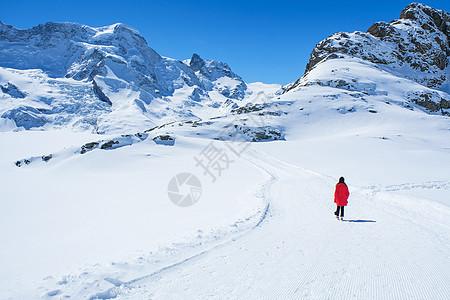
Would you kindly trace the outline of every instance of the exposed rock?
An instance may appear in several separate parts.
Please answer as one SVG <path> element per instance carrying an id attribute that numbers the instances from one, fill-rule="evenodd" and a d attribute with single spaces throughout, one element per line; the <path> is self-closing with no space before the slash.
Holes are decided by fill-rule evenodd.
<path id="1" fill-rule="evenodd" d="M 260 111 L 268 107 L 270 105 L 265 103 L 259 104 L 255 104 L 249 103 L 244 106 L 231 110 L 231 114 L 232 113 L 240 114 L 253 112 Z"/>
<path id="2" fill-rule="evenodd" d="M 255 126 L 239 125 L 235 124 L 232 128 L 225 129 L 217 139 L 222 140 L 229 140 L 253 142 L 265 141 L 282 140 L 284 139 L 284 135 L 280 129 L 275 127 L 269 126 Z"/>
<path id="3" fill-rule="evenodd" d="M 65 77 L 72 78 L 76 80 L 82 80 L 87 78 L 92 81 L 95 77 L 95 76 L 102 73 L 103 68 L 105 64 L 105 55 L 98 50 L 99 49 L 94 49 L 93 52 L 84 54 L 79 60 L 79 64 L 70 68 L 65 76 Z"/>
<path id="4" fill-rule="evenodd" d="M 239 107 L 235 102 L 230 99 L 228 99 L 221 105 L 224 107 L 231 108 L 233 110 Z"/>
<path id="5" fill-rule="evenodd" d="M 342 114 L 352 113 L 356 111 L 357 110 L 353 107 L 341 107 L 337 108 L 337 111 Z"/>
<path id="6" fill-rule="evenodd" d="M 395 32 L 395 28 L 391 25 L 385 22 L 376 22 L 369 28 L 367 32 L 371 34 L 376 37 L 381 38 L 381 39 L 387 36 L 390 36 L 394 34 Z"/>
<path id="7" fill-rule="evenodd" d="M 203 90 L 197 87 L 195 87 L 193 91 L 189 97 L 192 100 L 196 102 L 200 102 L 200 101 L 205 99 L 209 99 L 209 97 L 207 93 Z"/>
<path id="8" fill-rule="evenodd" d="M 291 101 L 273 101 L 275 102 L 259 103 L 247 103 L 246 105 L 239 107 L 237 107 L 231 110 L 231 113 L 236 114 L 244 114 L 248 113 L 259 112 L 259 115 L 269 115 L 278 116 L 285 113 L 278 108 L 281 106 L 290 106 L 295 102 Z"/>
<path id="9" fill-rule="evenodd" d="M 27 93 L 20 91 L 19 88 L 11 83 L 9 83 L 9 82 L 5 84 L 0 86 L 0 88 L 2 91 L 2 92 L 7 94 L 14 98 L 25 98 L 27 94 Z"/>
<path id="10" fill-rule="evenodd" d="M 173 146 L 175 143 L 175 138 L 169 135 L 158 135 L 153 138 L 153 140 L 156 144 L 160 145 Z"/>
<path id="11" fill-rule="evenodd" d="M 47 122 L 46 118 L 36 109 L 32 107 L 26 106 L 20 106 L 10 110 L 3 113 L 2 117 L 10 119 L 15 122 L 17 127 L 22 127 L 28 130 L 28 129 L 36 127 L 40 127 L 46 124 Z"/>
<path id="12" fill-rule="evenodd" d="M 25 159 L 17 161 L 16 160 L 15 164 L 17 167 L 21 167 L 21 166 L 30 164 L 31 162 L 31 160 L 29 159 Z"/>
<path id="13" fill-rule="evenodd" d="M 194 53 L 192 56 L 192 57 L 189 64 L 190 68 L 195 72 L 202 70 L 205 66 L 205 62 L 203 59 L 202 60 L 198 54 Z"/>
<path id="14" fill-rule="evenodd" d="M 81 152 L 79 153 L 83 154 L 94 149 L 95 147 L 96 149 L 99 145 L 99 142 L 90 142 L 88 143 L 87 143 L 81 147 Z"/>
<path id="15" fill-rule="evenodd" d="M 212 60 L 204 60 L 197 54 L 193 54 L 192 59 L 184 61 L 189 67 L 197 75 L 204 90 L 207 91 L 216 90 L 223 95 L 228 98 L 239 100 L 243 99 L 245 95 L 245 91 L 247 90 L 247 86 L 240 76 L 231 71 L 231 68 L 225 63 Z M 224 77 L 230 79 L 224 86 L 220 79 Z"/>
<path id="16" fill-rule="evenodd" d="M 104 149 L 109 149 L 113 148 L 114 145 L 119 144 L 119 141 L 111 140 L 107 142 L 106 142 L 101 145 L 101 149 L 106 150 Z"/>
<path id="17" fill-rule="evenodd" d="M 450 53 L 450 13 L 435 9 L 422 4 L 414 3 L 405 8 L 400 15 L 400 19 L 389 22 L 376 22 L 368 29 L 367 33 L 361 32 L 348 33 L 342 32 L 334 34 L 317 44 L 312 52 L 305 70 L 306 74 L 319 63 L 326 60 L 353 57 L 358 58 L 393 69 L 409 67 L 414 76 L 409 76 L 414 80 L 429 87 L 438 88 L 450 79 L 450 75 L 444 70 L 448 65 Z M 294 84 L 286 88 L 285 92 L 297 87 L 301 80 L 297 80 Z M 408 71 L 404 77 L 408 77 Z"/>
<path id="18" fill-rule="evenodd" d="M 53 156 L 52 154 L 48 154 L 50 155 L 46 155 L 42 156 L 42 160 L 45 162 L 47 162 L 54 157 Z"/>
<path id="19" fill-rule="evenodd" d="M 436 92 L 417 91 L 406 94 L 406 98 L 416 104 L 421 106 L 425 108 L 431 112 L 439 112 L 443 115 L 447 115 L 449 113 L 443 110 L 450 109 L 450 99 L 443 98 L 440 94 Z"/>
<path id="20" fill-rule="evenodd" d="M 429 30 L 430 28 L 435 27 L 440 31 L 446 34 L 447 38 L 450 38 L 450 13 L 440 10 L 418 3 L 413 3 L 409 5 L 401 12 L 400 17 L 402 19 L 410 19 L 408 20 L 423 22 L 423 20 L 426 20 L 428 24 L 423 28 Z M 424 17 L 428 16 L 429 18 Z"/>
<path id="21" fill-rule="evenodd" d="M 101 89 L 97 84 L 95 80 L 93 80 L 93 88 L 94 92 L 98 97 L 101 101 L 105 102 L 110 105 L 112 105 L 112 103 L 109 98 L 105 95 Z"/>
<path id="22" fill-rule="evenodd" d="M 147 133 L 136 133 L 135 136 L 137 137 L 142 141 L 146 139 L 147 139 L 148 135 Z"/>

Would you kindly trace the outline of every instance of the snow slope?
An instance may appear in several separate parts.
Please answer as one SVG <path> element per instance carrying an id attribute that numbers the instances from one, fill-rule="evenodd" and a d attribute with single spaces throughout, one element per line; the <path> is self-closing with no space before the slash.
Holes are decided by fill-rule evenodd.
<path id="1" fill-rule="evenodd" d="M 109 150 L 95 149 L 84 154 L 79 153 L 80 146 L 99 137 L 80 133 L 65 140 L 49 132 L 2 132 L 2 188 L 6 209 L 2 211 L 2 264 L 8 272 L 2 272 L 2 299 L 35 298 L 62 299 L 67 296 L 79 299 L 214 298 L 293 298 L 442 299 L 448 297 L 450 234 L 450 180 L 445 162 L 450 156 L 450 120 L 446 117 L 379 101 L 383 95 L 372 95 L 360 103 L 349 97 L 330 98 L 339 88 L 314 85 L 303 90 L 274 97 L 293 104 L 277 106 L 289 114 L 273 115 L 265 121 L 285 125 L 286 140 L 253 144 L 232 164 L 214 184 L 195 164 L 194 159 L 211 141 L 225 149 L 228 142 L 211 139 L 231 118 L 196 127 L 174 125 L 131 145 Z M 172 204 L 165 193 L 171 176 L 184 171 L 194 172 L 201 179 L 204 193 L 197 205 L 181 209 Z M 334 207 L 332 200 L 334 185 L 341 175 L 347 178 L 351 194 L 344 222 L 337 221 L 332 214 Z M 49 162 L 37 161 L 19 168 L 14 165 L 15 159 L 50 154 L 56 154 Z M 175 138 L 174 146 L 156 145 L 151 136 L 167 131 Z M 354 112 L 341 113 L 338 108 L 350 104 L 355 106 Z M 236 114 L 244 119 L 256 111 Z M 204 134 L 198 139 L 195 130 Z M 368 106 L 378 113 L 368 112 Z"/>
<path id="2" fill-rule="evenodd" d="M 450 139 L 441 139 L 423 132 L 407 131 L 410 123 L 391 120 L 389 125 L 403 122 L 404 139 L 394 141 L 377 138 L 387 130 L 378 124 L 364 127 L 355 126 L 352 130 L 339 136 L 326 134 L 328 123 L 314 124 L 294 141 L 265 143 L 251 146 L 226 176 L 213 184 L 207 183 L 208 178 L 199 176 L 204 184 L 205 197 L 193 207 L 186 209 L 176 208 L 165 196 L 165 183 L 175 171 L 189 169 L 186 161 L 206 144 L 194 139 L 184 139 L 167 153 L 166 147 L 143 143 L 110 151 L 106 157 L 100 150 L 50 166 L 34 165 L 20 169 L 21 183 L 26 182 L 34 188 L 6 206 L 2 236 L 8 246 L 2 249 L 3 265 L 8 267 L 8 276 L 3 279 L 2 298 L 36 298 L 61 299 L 67 296 L 79 299 L 140 299 L 149 297 L 154 299 L 222 297 L 237 298 L 327 298 L 440 299 L 447 298 L 450 292 L 447 283 L 449 279 L 450 183 L 445 167 L 439 163 L 449 159 Z M 334 219 L 332 197 L 335 183 L 340 175 L 346 176 L 351 193 L 344 222 Z M 3 189 L 7 194 L 17 190 L 14 165 L 2 164 L 10 178 Z M 33 197 L 50 180 L 60 187 L 45 193 L 47 200 Z M 66 181 L 78 183 L 73 197 L 66 195 L 69 186 Z M 27 221 L 17 220 L 14 210 L 20 211 Z M 324 133 L 320 138 L 312 130 L 321 126 Z M 61 198 L 54 195 L 60 188 L 65 195 Z M 42 175 L 42 180 L 35 180 L 34 171 Z M 150 155 L 148 162 L 136 157 Z M 17 251 L 31 246 L 35 251 Z M 86 200 L 75 196 L 91 194 Z M 64 199 L 64 205 L 57 205 L 58 199 Z M 434 130 L 443 130 L 436 122 Z M 155 178 L 149 170 L 158 170 Z M 56 175 L 65 179 L 56 182 Z M 249 168 L 248 161 L 257 168 Z M 422 120 L 418 127 L 429 121 Z M 234 197 L 243 194 L 236 202 Z M 370 168 L 360 168 L 369 163 Z M 151 156 L 158 156 L 158 163 Z M 245 215 L 255 216 L 247 220 Z"/>
<path id="3" fill-rule="evenodd" d="M 400 18 L 389 22 L 376 22 L 365 32 L 356 31 L 352 33 L 342 32 L 336 33 L 317 44 L 311 54 L 309 63 L 307 64 L 305 74 L 317 64 L 328 59 L 338 59 L 347 56 L 351 56 L 375 63 L 382 69 L 403 77 L 414 80 L 428 87 L 441 89 L 448 92 L 448 85 L 449 67 L 448 60 L 450 53 L 448 24 L 450 20 L 450 13 L 419 3 L 411 3 L 400 14 Z"/>
<path id="4" fill-rule="evenodd" d="M 86 284 L 91 287 L 74 298 L 83 298 L 97 288 L 107 288 L 110 284 L 97 276 L 115 277 L 110 272 L 127 275 L 128 271 L 120 269 L 129 265 L 133 275 L 144 274 L 175 259 L 170 255 L 178 254 L 177 258 L 189 255 L 193 247 L 197 250 L 211 245 L 255 224 L 265 208 L 260 198 L 256 194 L 258 186 L 253 183 L 262 179 L 260 174 L 240 158 L 238 167 L 231 167 L 217 183 L 212 183 L 209 177 L 202 175 L 201 169 L 196 168 L 194 158 L 210 142 L 203 140 L 177 138 L 175 146 L 158 145 L 150 139 L 141 143 L 112 150 L 97 149 L 84 154 L 72 154 L 68 145 L 77 141 L 83 143 L 92 139 L 92 135 L 40 132 L 1 133 L 1 179 L 2 201 L 0 238 L 1 244 L 1 275 L 0 299 L 30 299 L 45 296 L 48 287 L 55 285 L 63 293 L 72 293 L 78 290 L 65 290 L 73 284 L 83 290 Z M 195 173 L 203 183 L 201 202 L 187 209 L 176 206 L 168 199 L 167 184 L 172 177 L 181 172 Z M 33 155 L 40 151 L 53 151 L 65 147 L 69 150 L 64 156 L 56 157 L 43 164 L 34 164 L 18 169 L 10 159 L 16 155 Z"/>
<path id="5" fill-rule="evenodd" d="M 405 207 L 408 202 L 393 203 L 392 198 L 369 195 L 362 190 L 353 190 L 352 201 L 347 213 L 351 216 L 343 222 L 335 220 L 331 213 L 333 207 L 329 200 L 333 191 L 334 179 L 283 162 L 256 151 L 248 157 L 273 177 L 265 196 L 270 203 L 269 216 L 258 226 L 243 236 L 192 258 L 181 265 L 176 265 L 114 287 L 98 296 L 113 296 L 119 299 L 140 299 L 148 297 L 159 299 L 174 299 L 180 296 L 190 298 L 220 298 L 224 296 L 234 299 L 255 299 L 282 298 L 299 299 L 344 299 L 349 298 L 382 299 L 443 299 L 449 296 L 450 290 L 447 284 L 450 276 L 448 254 L 449 247 L 448 206 L 432 205 L 425 214 L 420 208 Z"/>
<path id="6" fill-rule="evenodd" d="M 348 60 L 363 61 L 374 68 L 398 78 L 391 81 L 404 82 L 404 79 L 419 83 L 421 86 L 409 84 L 409 90 L 405 88 L 403 97 L 421 106 L 434 113 L 449 114 L 450 104 L 450 97 L 448 88 L 450 71 L 449 63 L 450 51 L 449 44 L 450 36 L 447 27 L 450 21 L 450 13 L 417 3 L 411 3 L 401 13 L 399 19 L 388 22 L 378 22 L 372 25 L 366 33 L 358 31 L 351 33 L 341 32 L 334 34 L 317 44 L 310 56 L 304 75 L 295 82 L 285 87 L 285 93 L 305 85 L 306 78 L 318 66 L 330 60 L 337 60 L 342 69 L 346 69 L 350 74 L 354 74 L 354 69 L 345 65 Z M 322 83 L 365 93 L 372 92 L 371 87 L 360 86 L 347 82 L 337 74 L 327 73 L 328 83 Z M 314 81 L 307 84 L 315 84 Z"/>

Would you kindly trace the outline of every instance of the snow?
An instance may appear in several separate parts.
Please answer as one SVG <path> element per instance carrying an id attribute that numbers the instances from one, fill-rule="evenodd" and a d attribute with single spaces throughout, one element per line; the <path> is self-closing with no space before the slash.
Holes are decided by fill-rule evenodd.
<path id="1" fill-rule="evenodd" d="M 9 119 L 3 118 L 1 118 L 0 121 L 0 131 L 11 131 L 16 128 L 16 126 L 15 122 Z"/>
<path id="2" fill-rule="evenodd" d="M 449 292 L 448 285 L 448 235 L 447 218 L 432 219 L 420 218 L 420 210 L 410 209 L 405 213 L 388 202 L 377 199 L 367 199 L 364 194 L 354 191 L 347 212 L 347 220 L 343 222 L 335 220 L 331 213 L 333 208 L 329 198 L 333 191 L 333 180 L 294 166 L 285 164 L 263 154 L 257 155 L 258 163 L 275 177 L 267 197 L 271 204 L 270 217 L 259 226 L 235 241 L 230 242 L 176 266 L 110 289 L 108 294 L 117 294 L 119 299 L 137 299 L 149 296 L 157 299 L 172 298 L 178 295 L 191 298 L 219 297 L 224 294 L 231 298 L 304 298 L 308 299 L 327 298 L 370 298 L 396 299 L 404 297 L 415 299 L 426 298 L 435 299 L 446 298 Z M 432 207 L 425 215 L 434 217 L 440 212 Z M 448 217 L 448 209 L 444 215 Z"/>
<path id="3" fill-rule="evenodd" d="M 333 88 L 313 85 L 281 96 L 280 101 L 296 98 L 283 122 L 286 127 L 286 141 L 253 143 L 241 157 L 231 156 L 235 161 L 215 183 L 196 166 L 194 159 L 212 140 L 184 136 L 185 126 L 174 126 L 175 146 L 156 145 L 151 138 L 156 132 L 144 141 L 112 150 L 97 149 L 82 155 L 70 149 L 100 138 L 96 135 L 55 131 L 35 132 L 29 131 L 1 133 L 0 137 L 3 210 L 1 215 L 2 263 L 1 298 L 61 298 L 68 296 L 79 299 L 115 297 L 119 299 L 139 299 L 149 297 L 163 299 L 176 297 L 199 298 L 228 296 L 234 298 L 286 297 L 291 298 L 381 298 L 442 299 L 449 295 L 449 248 L 450 180 L 445 164 L 450 154 L 450 122 L 447 118 L 376 101 L 380 95 L 367 96 L 367 104 L 377 110 L 376 114 L 358 109 L 353 113 L 341 114 L 333 107 L 337 100 L 317 97 L 320 88 L 326 97 Z M 199 202 L 188 208 L 180 208 L 171 203 L 166 193 L 167 185 L 172 176 L 185 171 L 197 174 L 203 185 L 203 193 Z M 332 200 L 334 185 L 340 176 L 345 176 L 351 193 L 344 221 L 337 221 L 332 214 L 334 207 Z M 35 162 L 17 169 L 13 162 L 17 159 L 49 154 L 56 154 L 49 162 Z M 217 131 L 224 123 L 216 122 L 205 134 Z M 226 142 L 214 141 L 218 147 L 226 148 Z M 340 105 L 352 100 L 341 99 Z M 269 118 L 270 125 L 278 121 Z M 308 102 L 315 95 L 317 101 Z"/>
<path id="4" fill-rule="evenodd" d="M 160 265 L 152 252 L 172 252 L 172 248 L 185 243 L 187 248 L 208 243 L 248 226 L 263 207 L 259 198 L 252 195 L 254 188 L 252 181 L 263 177 L 258 172 L 241 161 L 240 167 L 232 168 L 220 179 L 221 183 L 214 184 L 195 167 L 194 158 L 208 142 L 177 138 L 175 147 L 157 145 L 150 139 L 142 143 L 109 151 L 94 150 L 83 155 L 70 155 L 65 159 L 55 158 L 47 163 L 27 166 L 27 170 L 17 168 L 10 160 L 10 156 L 26 154 L 16 151 L 24 148 L 33 149 L 33 138 L 25 138 L 25 134 L 45 137 L 46 147 L 38 143 L 39 151 L 47 153 L 75 141 L 76 136 L 67 135 L 63 143 L 58 132 L 20 132 L 21 138 L 15 137 L 16 133 L 2 133 L 2 149 L 4 153 L 1 164 L 2 199 L 6 199 L 1 217 L 1 253 L 2 277 L 1 298 L 16 297 L 38 297 L 47 285 L 51 286 L 65 276 L 77 276 L 85 271 L 90 273 L 103 268 L 115 272 L 113 264 L 118 263 L 132 264 L 141 270 L 131 276 L 150 270 Z M 202 200 L 188 210 L 172 205 L 167 196 L 167 184 L 171 177 L 183 171 L 195 172 L 203 183 Z M 141 269 L 139 256 L 152 261 Z M 87 141 L 88 136 L 78 135 L 78 142 Z M 241 219 L 245 221 L 242 225 L 238 223 Z M 234 189 L 227 188 L 232 184 Z"/>
<path id="5" fill-rule="evenodd" d="M 121 23 L 117 23 L 109 26 L 101 27 L 97 28 L 93 28 L 96 32 L 92 39 L 97 40 L 101 40 L 106 38 L 104 37 L 109 37 L 114 34 L 114 30 L 115 31 L 117 27 L 124 27 L 128 29 L 128 30 L 132 30 L 134 34 L 139 35 L 139 32 L 135 29 L 131 27 Z"/>
<path id="6" fill-rule="evenodd" d="M 56 65 L 33 70 L 41 61 L 31 59 L 29 66 L 11 63 L 13 68 L 6 68 L 1 59 L 10 57 L 11 44 L 0 46 L 0 85 L 8 92 L 0 92 L 0 298 L 5 299 L 179 299 L 227 298 L 262 299 L 270 298 L 329 299 L 446 299 L 450 297 L 450 180 L 447 163 L 450 159 L 450 121 L 448 109 L 431 110 L 419 105 L 420 95 L 426 95 L 433 103 L 450 98 L 443 88 L 426 87 L 421 80 L 430 75 L 398 66 L 384 66 L 369 61 L 363 57 L 374 52 L 384 58 L 389 43 L 360 32 L 349 34 L 348 40 L 370 41 L 375 48 L 366 47 L 357 55 L 345 55 L 318 63 L 295 83 L 286 87 L 258 82 L 247 84 L 224 63 L 202 59 L 197 55 L 183 62 L 159 56 L 142 40 L 137 31 L 123 24 L 95 28 L 69 23 L 48 23 L 34 30 L 41 31 L 58 29 L 53 37 L 57 40 L 66 34 L 75 35 L 70 42 L 78 45 L 67 73 L 70 78 L 52 78 L 59 70 Z M 201 197 L 193 206 L 180 207 L 171 202 L 168 192 L 172 178 L 181 173 L 191 173 L 201 181 Z M 340 176 L 345 176 L 351 194 L 343 222 L 335 219 L 333 197 L 335 184 Z M 87 77 L 95 70 L 95 82 L 112 104 L 101 101 Z M 393 25 L 405 36 L 418 24 L 404 20 Z M 202 169 L 210 154 L 218 155 L 221 168 Z M 25 32 L 9 28 L 8 35 L 22 37 Z M 341 34 L 336 34 L 328 41 L 337 47 Z M 116 51 L 119 44 L 128 49 L 126 54 Z M 180 192 L 194 191 L 183 185 Z M 36 43 L 41 37 L 35 36 L 29 43 Z M 99 63 L 98 54 L 106 56 Z"/>
<path id="7" fill-rule="evenodd" d="M 211 108 L 219 108 L 227 101 L 241 100 L 246 96 L 247 87 L 240 76 L 234 73 L 226 63 L 198 58 L 204 66 L 196 73 L 190 66 L 190 62 L 184 63 L 175 59 L 160 56 L 146 42 L 137 30 L 120 23 L 104 27 L 95 28 L 74 23 L 49 23 L 26 30 L 20 30 L 11 26 L 1 25 L 4 34 L 0 44 L 0 85 L 5 86 L 14 85 L 18 87 L 17 95 L 26 94 L 24 101 L 11 100 L 13 93 L 0 93 L 0 99 L 8 100 L 0 102 L 0 117 L 7 118 L 16 122 L 17 127 L 46 129 L 71 128 L 77 131 L 87 130 L 92 132 L 109 134 L 113 133 L 138 132 L 170 120 L 198 119 L 210 114 Z M 191 108 L 189 106 L 205 107 L 206 115 L 201 109 Z M 9 125 L 0 130 L 12 129 Z M 111 100 L 113 105 L 107 106 Z M 224 107 L 224 114 L 228 110 Z M 185 94 L 190 90 L 191 94 Z"/>

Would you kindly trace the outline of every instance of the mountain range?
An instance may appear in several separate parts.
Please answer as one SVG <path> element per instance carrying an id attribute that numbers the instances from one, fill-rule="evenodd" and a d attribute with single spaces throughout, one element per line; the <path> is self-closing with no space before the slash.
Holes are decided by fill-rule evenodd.
<path id="1" fill-rule="evenodd" d="M 191 59 L 181 61 L 162 56 L 152 49 L 138 31 L 124 24 L 96 28 L 73 23 L 47 23 L 23 31 L 0 22 L 0 127 L 1 131 L 18 130 L 42 130 L 66 128 L 76 131 L 89 131 L 102 134 L 138 132 L 176 122 L 200 123 L 213 119 L 223 119 L 229 122 L 248 114 L 279 116 L 283 118 L 267 120 L 269 125 L 283 131 L 286 118 L 299 117 L 299 105 L 304 115 L 309 102 L 303 105 L 301 100 L 318 98 L 340 100 L 329 105 L 339 113 L 355 112 L 357 108 L 375 112 L 380 103 L 394 104 L 410 110 L 419 110 L 431 114 L 449 115 L 450 109 L 449 61 L 450 49 L 450 13 L 413 2 L 402 11 L 398 20 L 374 23 L 366 32 L 336 33 L 317 44 L 312 52 L 304 74 L 296 81 L 286 86 L 257 83 L 248 84 L 225 63 L 213 60 L 204 60 L 197 54 L 193 54 Z M 259 127 L 252 123 L 251 128 Z"/>
<path id="2" fill-rule="evenodd" d="M 95 28 L 72 23 L 48 23 L 26 30 L 20 30 L 4 24 L 0 23 L 0 56 L 2 95 L 1 116 L 15 122 L 15 126 L 27 129 L 45 126 L 56 127 L 67 126 L 83 130 L 94 130 L 100 133 L 117 131 L 117 124 L 126 123 L 120 130 L 144 129 L 156 125 L 162 120 L 198 118 L 197 113 L 200 107 L 214 107 L 230 106 L 244 98 L 247 88 L 241 77 L 234 73 L 226 63 L 210 60 L 204 60 L 195 53 L 190 60 L 183 61 L 162 57 L 152 49 L 136 30 L 123 24 L 115 24 L 107 27 Z"/>

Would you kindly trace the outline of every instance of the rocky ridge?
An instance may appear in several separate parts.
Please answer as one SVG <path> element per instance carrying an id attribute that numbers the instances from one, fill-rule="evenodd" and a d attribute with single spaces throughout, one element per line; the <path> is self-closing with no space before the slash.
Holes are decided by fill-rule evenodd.
<path id="1" fill-rule="evenodd" d="M 305 81 L 305 77 L 319 64 L 332 59 L 360 59 L 372 63 L 375 67 L 399 77 L 414 81 L 438 92 L 426 91 L 410 91 L 405 98 L 428 109 L 432 112 L 440 111 L 445 114 L 445 110 L 450 108 L 450 98 L 448 94 L 450 90 L 450 71 L 449 67 L 450 47 L 450 13 L 418 3 L 411 3 L 401 13 L 399 19 L 388 22 L 376 22 L 365 32 L 356 31 L 352 33 L 340 32 L 334 34 L 317 44 L 311 54 L 303 76 L 291 85 L 285 87 L 285 93 L 304 85 L 313 84 Z M 335 85 L 342 86 L 352 85 L 344 80 L 337 79 Z"/>

